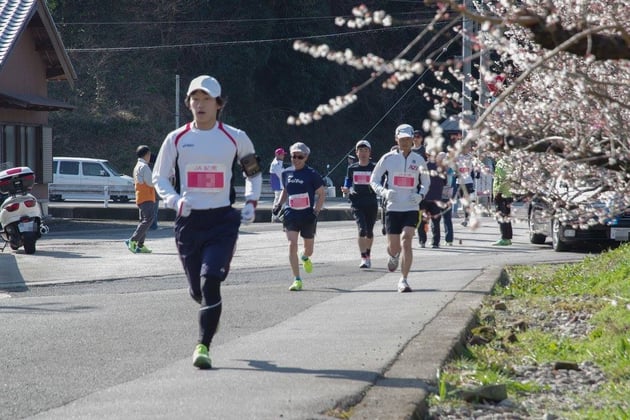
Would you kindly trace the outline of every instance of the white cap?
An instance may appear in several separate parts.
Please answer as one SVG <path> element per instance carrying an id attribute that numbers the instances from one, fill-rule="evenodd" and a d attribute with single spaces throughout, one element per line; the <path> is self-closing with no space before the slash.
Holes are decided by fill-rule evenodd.
<path id="1" fill-rule="evenodd" d="M 414 136 L 414 129 L 411 125 L 407 124 L 401 124 L 396 128 L 395 133 L 395 139 L 398 140 L 402 138 L 413 138 Z"/>
<path id="2" fill-rule="evenodd" d="M 304 155 L 309 155 L 310 151 L 309 147 L 305 144 L 301 142 L 297 142 L 290 146 L 290 153 L 296 152 L 300 152 L 306 154 Z"/>
<path id="3" fill-rule="evenodd" d="M 214 78 L 207 75 L 199 76 L 192 80 L 187 91 L 187 96 L 190 96 L 194 91 L 199 90 L 203 91 L 214 98 L 221 96 L 221 87 L 218 81 Z"/>
<path id="4" fill-rule="evenodd" d="M 370 149 L 371 149 L 371 147 L 370 143 L 366 140 L 361 140 L 357 142 L 355 146 L 355 150 L 359 148 L 360 147 L 366 147 Z"/>

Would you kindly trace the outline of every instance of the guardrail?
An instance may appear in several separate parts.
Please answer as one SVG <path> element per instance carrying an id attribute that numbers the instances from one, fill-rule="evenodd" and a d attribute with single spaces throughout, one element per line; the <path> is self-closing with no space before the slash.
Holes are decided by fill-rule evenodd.
<path id="1" fill-rule="evenodd" d="M 108 207 L 109 200 L 125 202 L 135 198 L 135 189 L 122 186 L 109 186 L 91 185 L 69 184 L 49 184 L 48 189 L 48 193 L 50 201 L 60 201 L 64 199 L 92 199 L 103 200 L 104 207 Z"/>
<path id="2" fill-rule="evenodd" d="M 261 190 L 261 193 L 260 198 L 268 198 L 273 199 L 274 197 L 274 193 L 268 184 L 266 189 L 264 183 L 263 186 Z M 245 188 L 244 186 L 235 186 L 235 190 L 237 198 L 244 198 Z"/>
<path id="3" fill-rule="evenodd" d="M 264 184 L 263 184 L 261 192 L 260 198 L 264 198 L 273 199 L 275 195 L 268 184 L 266 189 Z M 243 199 L 244 195 L 245 186 L 235 186 L 236 196 Z M 335 187 L 326 187 L 326 196 L 332 198 L 336 197 L 336 191 Z"/>
<path id="4" fill-rule="evenodd" d="M 64 199 L 72 199 L 79 200 L 83 199 L 94 200 L 102 200 L 104 208 L 108 208 L 109 200 L 123 202 L 135 199 L 135 191 L 123 187 L 115 186 L 105 186 L 75 185 L 71 184 L 65 185 L 61 185 L 49 184 L 49 198 L 51 202 L 60 201 Z M 263 183 L 260 198 L 270 200 L 274 200 L 274 193 L 271 189 L 269 183 Z M 235 186 L 236 198 L 243 199 L 245 191 L 245 186 Z M 327 187 L 327 197 L 336 197 L 335 191 L 334 187 Z M 122 201 L 119 197 L 125 197 Z"/>

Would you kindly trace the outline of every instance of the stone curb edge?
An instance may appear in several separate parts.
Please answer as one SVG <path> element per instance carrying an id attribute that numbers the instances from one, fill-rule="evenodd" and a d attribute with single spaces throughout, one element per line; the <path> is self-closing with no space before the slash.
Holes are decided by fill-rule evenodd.
<path id="1" fill-rule="evenodd" d="M 368 389 L 363 399 L 352 409 L 350 418 L 354 420 L 405 419 L 423 419 L 428 417 L 428 408 L 426 402 L 432 384 L 437 382 L 437 370 L 462 348 L 464 344 L 467 332 L 475 322 L 475 311 L 480 308 L 483 298 L 487 296 L 495 285 L 505 279 L 506 274 L 502 267 L 490 266 L 483 269 L 481 274 L 455 295 L 454 299 L 443 308 L 438 315 L 421 330 L 418 335 L 410 340 L 390 367 L 377 382 Z"/>

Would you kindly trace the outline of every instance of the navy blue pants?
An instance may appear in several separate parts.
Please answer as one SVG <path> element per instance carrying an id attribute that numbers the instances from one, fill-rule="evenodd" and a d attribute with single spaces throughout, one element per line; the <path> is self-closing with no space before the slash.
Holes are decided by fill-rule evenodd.
<path id="1" fill-rule="evenodd" d="M 193 299 L 201 304 L 199 315 L 199 325 L 200 329 L 199 340 L 201 344 L 209 345 L 216 331 L 221 313 L 221 301 L 220 284 L 227 277 L 237 241 L 240 224 L 240 212 L 229 206 L 216 209 L 202 210 L 193 210 L 189 217 L 178 217 L 175 221 L 175 236 L 177 249 L 186 274 L 189 285 L 189 292 Z"/>
<path id="2" fill-rule="evenodd" d="M 376 203 L 372 205 L 364 206 L 351 206 L 352 213 L 358 227 L 359 237 L 373 238 L 373 231 L 376 220 L 378 216 L 378 207 Z"/>
<path id="3" fill-rule="evenodd" d="M 442 210 L 434 200 L 425 200 L 421 202 L 419 207 L 421 211 L 425 211 L 431 216 L 430 223 L 432 231 L 432 245 L 439 246 L 441 237 L 440 228 L 440 224 L 442 216 Z M 427 239 L 425 228 L 428 222 L 424 220 L 422 216 L 417 230 L 419 241 L 422 244 L 426 243 Z"/>

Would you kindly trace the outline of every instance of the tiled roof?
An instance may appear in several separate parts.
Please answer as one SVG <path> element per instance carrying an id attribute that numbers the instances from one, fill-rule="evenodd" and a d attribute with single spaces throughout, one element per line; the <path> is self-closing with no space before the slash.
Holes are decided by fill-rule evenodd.
<path id="1" fill-rule="evenodd" d="M 32 16 L 36 10 L 36 0 L 0 0 L 0 68 L 2 68 L 6 59 L 9 55 L 18 38 L 28 24 Z"/>
<path id="2" fill-rule="evenodd" d="M 77 76 L 68 56 L 59 33 L 56 28 L 45 0 L 0 0 L 0 72 L 6 63 L 19 38 L 27 29 L 31 32 L 40 55 L 46 67 L 46 79 L 51 80 L 67 80 L 72 87 Z"/>

